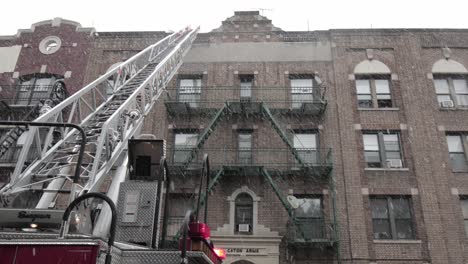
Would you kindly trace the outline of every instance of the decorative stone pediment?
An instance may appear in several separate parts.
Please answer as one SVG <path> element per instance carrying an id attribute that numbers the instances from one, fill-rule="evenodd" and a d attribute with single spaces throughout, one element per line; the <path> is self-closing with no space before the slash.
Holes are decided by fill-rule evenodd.
<path id="1" fill-rule="evenodd" d="M 236 11 L 234 16 L 230 17 L 223 21 L 221 26 L 218 28 L 213 30 L 212 32 L 259 32 L 278 31 L 282 31 L 281 29 L 274 26 L 271 20 L 261 15 L 260 15 L 259 11 Z"/>

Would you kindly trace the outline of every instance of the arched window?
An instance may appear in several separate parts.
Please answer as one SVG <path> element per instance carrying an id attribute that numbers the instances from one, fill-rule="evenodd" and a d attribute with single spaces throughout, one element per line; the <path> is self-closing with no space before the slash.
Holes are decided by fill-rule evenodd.
<path id="1" fill-rule="evenodd" d="M 432 68 L 432 72 L 437 99 L 440 107 L 445 108 L 461 107 L 465 108 L 468 107 L 468 70 L 460 63 L 451 59 L 442 59 L 436 62 L 435 62 Z"/>
<path id="2" fill-rule="evenodd" d="M 385 64 L 377 60 L 365 60 L 355 66 L 354 72 L 356 83 L 356 89 L 358 105 L 359 108 L 387 108 L 394 107 L 394 103 L 392 102 L 391 89 L 391 71 Z"/>
<path id="3" fill-rule="evenodd" d="M 235 202 L 235 233 L 244 234 L 252 234 L 253 222 L 253 199 L 249 194 L 245 193 L 241 193 L 236 197 Z"/>

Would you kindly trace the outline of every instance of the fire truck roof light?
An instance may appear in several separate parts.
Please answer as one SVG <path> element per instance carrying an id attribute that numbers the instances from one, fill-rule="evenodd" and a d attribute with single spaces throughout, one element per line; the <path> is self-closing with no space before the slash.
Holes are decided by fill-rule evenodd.
<path id="1" fill-rule="evenodd" d="M 226 259 L 226 251 L 224 249 L 220 248 L 214 248 L 214 251 L 219 258 L 223 260 Z"/>

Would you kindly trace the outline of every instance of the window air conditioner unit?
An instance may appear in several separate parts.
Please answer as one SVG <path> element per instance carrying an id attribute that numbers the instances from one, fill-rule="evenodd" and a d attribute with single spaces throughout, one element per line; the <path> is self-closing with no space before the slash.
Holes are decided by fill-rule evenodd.
<path id="1" fill-rule="evenodd" d="M 385 160 L 387 161 L 387 167 L 390 168 L 401 168 L 403 167 L 402 160 L 400 159 L 389 159 Z"/>
<path id="2" fill-rule="evenodd" d="M 250 225 L 248 224 L 239 224 L 238 227 L 239 232 L 250 232 Z"/>
<path id="3" fill-rule="evenodd" d="M 454 106 L 454 102 L 452 100 L 448 100 L 446 101 L 442 101 L 441 103 L 441 107 L 446 108 L 453 108 Z"/>

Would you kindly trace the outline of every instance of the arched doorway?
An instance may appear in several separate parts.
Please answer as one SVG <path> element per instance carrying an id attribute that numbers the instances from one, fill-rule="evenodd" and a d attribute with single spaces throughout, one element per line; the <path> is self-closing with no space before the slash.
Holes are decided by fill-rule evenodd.
<path id="1" fill-rule="evenodd" d="M 243 260 L 238 260 L 240 261 L 236 261 L 230 264 L 254 264 L 254 263 L 249 261 Z"/>

